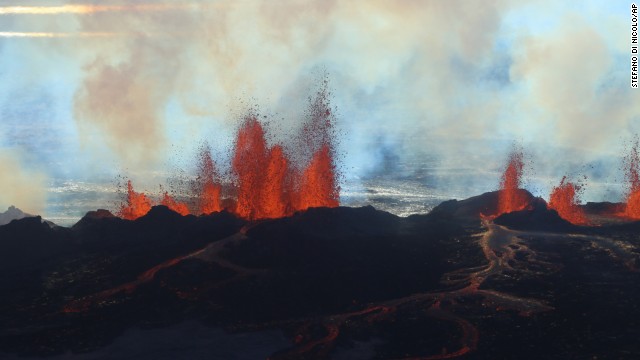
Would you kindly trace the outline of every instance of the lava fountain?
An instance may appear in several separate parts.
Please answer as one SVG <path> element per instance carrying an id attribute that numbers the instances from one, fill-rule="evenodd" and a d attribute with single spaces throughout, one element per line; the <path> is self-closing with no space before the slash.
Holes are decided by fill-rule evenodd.
<path id="1" fill-rule="evenodd" d="M 221 185 L 219 182 L 219 176 L 214 162 L 211 155 L 211 150 L 208 144 L 202 147 L 199 154 L 199 160 L 197 177 L 192 187 L 192 191 L 196 194 L 196 213 L 201 214 L 209 214 L 213 212 L 217 212 L 222 210 L 221 201 Z"/>
<path id="2" fill-rule="evenodd" d="M 301 173 L 299 183 L 299 191 L 296 201 L 296 208 L 301 210 L 306 208 L 323 206 L 328 207 L 335 207 L 339 205 L 339 187 L 337 183 L 336 168 L 333 159 L 334 146 L 332 133 L 334 116 L 329 105 L 325 81 L 325 87 L 317 95 L 309 110 L 310 119 L 303 128 L 301 134 L 302 144 L 306 144 L 307 149 L 312 155 L 307 167 Z"/>
<path id="3" fill-rule="evenodd" d="M 179 202 L 169 195 L 168 192 L 164 192 L 163 197 L 161 201 L 161 205 L 167 206 L 170 209 L 184 216 L 189 214 L 190 213 L 188 207 L 185 203 Z"/>
<path id="4" fill-rule="evenodd" d="M 291 189 L 290 175 L 289 162 L 284 153 L 281 145 L 274 145 L 268 152 L 268 159 L 265 165 L 264 182 L 261 195 L 263 204 L 263 216 L 266 218 L 272 218 L 281 217 L 291 212 L 292 210 L 290 199 L 293 189 Z"/>
<path id="5" fill-rule="evenodd" d="M 324 145 L 316 153 L 302 175 L 299 198 L 298 208 L 303 209 L 322 206 L 335 207 L 339 205 L 337 189 L 331 155 L 331 151 L 328 146 Z"/>
<path id="6" fill-rule="evenodd" d="M 584 212 L 579 205 L 581 193 L 583 189 L 583 185 L 566 181 L 566 176 L 564 176 L 558 186 L 554 187 L 550 195 L 549 208 L 556 210 L 560 217 L 574 224 L 581 225 L 588 225 L 589 222 Z"/>
<path id="7" fill-rule="evenodd" d="M 623 158 L 623 167 L 627 184 L 628 190 L 625 209 L 622 215 L 633 219 L 640 219 L 640 164 L 639 143 L 639 139 L 636 138 L 629 153 Z"/>
<path id="8" fill-rule="evenodd" d="M 326 84 L 310 104 L 300 133 L 292 138 L 292 145 L 287 147 L 282 144 L 269 144 L 270 136 L 256 114 L 250 113 L 245 116 L 236 134 L 231 162 L 231 178 L 222 187 L 223 181 L 218 173 L 208 145 L 203 146 L 199 154 L 198 174 L 192 184 L 188 198 L 193 199 L 191 209 L 185 203 L 178 201 L 165 192 L 160 203 L 183 215 L 192 214 L 197 215 L 226 210 L 248 220 L 284 217 L 311 207 L 339 207 L 339 190 L 336 166 L 334 160 L 334 138 L 333 128 L 334 116 L 329 103 Z M 129 180 L 127 198 L 119 213 L 123 218 L 131 220 L 144 215 L 154 205 L 147 195 L 135 192 Z"/>
<path id="9" fill-rule="evenodd" d="M 498 207 L 496 217 L 502 214 L 525 209 L 528 205 L 527 197 L 520 189 L 524 166 L 523 155 L 522 151 L 518 149 L 514 149 L 509 155 L 508 162 L 500 182 L 500 191 L 498 195 Z"/>
<path id="10" fill-rule="evenodd" d="M 282 179 L 278 173 L 268 177 L 268 168 L 274 171 L 281 170 L 282 166 L 277 165 L 269 159 L 264 129 L 254 116 L 249 116 L 245 120 L 237 135 L 234 156 L 232 163 L 233 171 L 237 178 L 237 198 L 235 213 L 244 218 L 253 219 L 269 217 L 268 215 L 284 216 L 284 214 L 274 214 L 275 207 L 280 207 L 281 200 L 277 198 L 279 194 L 268 191 L 282 188 L 277 184 L 269 184 L 269 180 L 274 181 Z M 275 189 L 269 189 L 268 185 L 272 185 Z M 272 167 L 271 162 L 276 166 Z"/>
<path id="11" fill-rule="evenodd" d="M 133 220 L 145 215 L 152 207 L 152 202 L 145 194 L 141 193 L 135 192 L 132 185 L 131 180 L 127 181 L 127 192 L 126 203 L 121 205 L 118 215 L 122 218 L 129 220 Z"/>

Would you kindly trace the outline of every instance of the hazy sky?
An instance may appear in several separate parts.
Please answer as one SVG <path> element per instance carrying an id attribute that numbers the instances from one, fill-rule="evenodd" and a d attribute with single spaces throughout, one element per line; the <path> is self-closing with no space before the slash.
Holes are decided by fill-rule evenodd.
<path id="1" fill-rule="evenodd" d="M 470 170 L 432 185 L 446 192 L 452 181 L 473 182 L 475 174 L 499 171 L 513 140 L 521 143 L 530 161 L 530 187 L 542 196 L 565 174 L 589 176 L 586 200 L 619 200 L 620 158 L 628 141 L 640 130 L 640 90 L 629 88 L 630 1 L 333 1 L 233 1 L 164 1 L 108 2 L 0 1 L 0 209 L 12 204 L 33 212 L 42 211 L 56 195 L 51 186 L 56 179 L 110 184 L 117 173 L 127 175 L 143 187 L 188 161 L 199 141 L 208 140 L 217 155 L 224 159 L 241 113 L 251 105 L 276 122 L 274 136 L 282 138 L 299 123 L 309 95 L 324 72 L 328 72 L 339 121 L 341 168 L 348 181 L 376 174 L 386 158 L 404 159 L 429 155 L 438 160 L 438 169 L 457 168 Z M 486 181 L 486 191 L 496 188 L 496 182 Z"/>

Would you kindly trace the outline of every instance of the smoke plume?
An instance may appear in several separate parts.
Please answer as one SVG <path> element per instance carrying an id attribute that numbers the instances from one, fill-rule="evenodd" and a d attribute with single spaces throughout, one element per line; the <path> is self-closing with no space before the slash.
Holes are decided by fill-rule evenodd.
<path id="1" fill-rule="evenodd" d="M 61 102 L 70 101 L 70 117 L 83 157 L 118 164 L 137 180 L 135 172 L 163 172 L 175 148 L 196 154 L 199 141 L 208 139 L 214 153 L 224 153 L 246 108 L 256 109 L 277 124 L 271 131 L 276 141 L 299 129 L 317 72 L 329 72 L 340 137 L 338 150 L 347 181 L 368 178 L 388 168 L 388 159 L 414 164 L 416 159 L 434 158 L 429 187 L 451 189 L 450 196 L 466 196 L 498 188 L 500 168 L 513 140 L 520 142 L 532 160 L 534 193 L 545 196 L 564 174 L 579 171 L 591 178 L 583 199 L 603 201 L 620 175 L 620 141 L 639 131 L 640 105 L 637 94 L 628 90 L 626 4 L 617 3 L 603 11 L 596 2 L 586 2 L 578 13 L 571 2 L 516 2 L 493 0 L 474 7 L 463 1 L 282 1 L 201 1 L 164 8 L 152 0 L 134 9 L 125 9 L 114 2 L 93 2 L 109 10 L 48 15 L 6 15 L 8 31 L 68 32 L 118 34 L 96 38 L 38 39 L 38 51 L 66 60 L 63 70 L 73 96 L 55 98 Z M 46 59 L 24 56 L 27 66 L 38 73 L 47 72 Z M 403 176 L 411 176 L 411 171 L 426 171 L 403 166 Z M 51 66 L 50 72 L 59 71 L 60 66 Z"/>
<path id="2" fill-rule="evenodd" d="M 46 176 L 40 172 L 25 168 L 17 152 L 6 150 L 0 150 L 0 167 L 2 170 L 0 173 L 0 209 L 5 209 L 11 205 L 15 205 L 27 213 L 36 214 L 41 214 L 46 202 Z"/>

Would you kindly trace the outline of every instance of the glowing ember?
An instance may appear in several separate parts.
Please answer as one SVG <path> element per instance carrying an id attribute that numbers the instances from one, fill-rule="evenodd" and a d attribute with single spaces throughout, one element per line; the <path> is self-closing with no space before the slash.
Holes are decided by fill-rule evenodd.
<path id="1" fill-rule="evenodd" d="M 152 207 L 152 203 L 148 197 L 145 194 L 136 192 L 133 189 L 130 179 L 127 183 L 127 191 L 126 206 L 124 203 L 118 213 L 120 217 L 129 220 L 133 220 L 145 215 Z"/>
<path id="2" fill-rule="evenodd" d="M 527 199 L 524 193 L 520 191 L 521 181 L 524 165 L 523 158 L 523 154 L 521 150 L 514 149 L 510 154 L 507 166 L 501 178 L 500 186 L 500 190 L 498 198 L 498 210 L 496 216 L 506 213 L 525 209 L 528 205 Z"/>
<path id="3" fill-rule="evenodd" d="M 554 187 L 550 196 L 549 207 L 557 211 L 562 218 L 574 224 L 587 225 L 589 222 L 586 217 L 584 211 L 579 207 L 580 195 L 583 188 L 582 184 L 576 184 L 566 181 L 566 175 L 557 187 Z"/>
<path id="4" fill-rule="evenodd" d="M 631 148 L 631 150 L 624 159 L 623 166 L 625 173 L 625 177 L 627 181 L 628 190 L 626 207 L 623 215 L 635 219 L 640 219 L 640 165 L 639 142 L 638 138 L 636 138 Z"/>

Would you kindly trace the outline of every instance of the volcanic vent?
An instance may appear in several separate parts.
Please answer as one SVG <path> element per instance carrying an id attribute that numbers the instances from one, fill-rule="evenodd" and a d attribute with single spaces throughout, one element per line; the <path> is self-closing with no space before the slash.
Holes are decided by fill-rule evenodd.
<path id="1" fill-rule="evenodd" d="M 198 156 L 198 172 L 186 196 L 179 200 L 164 192 L 160 201 L 154 201 L 151 196 L 135 191 L 130 179 L 127 183 L 126 197 L 117 214 L 124 219 L 133 220 L 145 215 L 154 204 L 162 204 L 182 215 L 192 214 L 197 215 L 226 210 L 240 217 L 251 220 L 284 217 L 312 207 L 337 207 L 339 203 L 338 173 L 335 161 L 335 134 L 334 127 L 335 117 L 328 98 L 327 82 L 309 105 L 304 124 L 297 135 L 292 137 L 292 144 L 275 143 L 270 146 L 268 128 L 258 120 L 259 116 L 251 111 L 245 115 L 237 132 L 232 151 L 231 173 L 223 177 L 217 170 L 217 165 L 208 146 L 204 144 Z"/>
<path id="2" fill-rule="evenodd" d="M 493 217 L 496 217 L 506 213 L 522 210 L 528 207 L 529 203 L 529 199 L 526 191 L 521 190 L 524 165 L 524 157 L 522 149 L 514 147 L 508 157 L 508 161 L 500 181 L 500 190 L 498 194 L 498 202 L 496 211 Z"/>
<path id="3" fill-rule="evenodd" d="M 566 175 L 562 179 L 559 185 L 553 188 L 552 192 L 550 195 L 549 208 L 557 211 L 560 217 L 576 225 L 588 225 L 589 221 L 586 216 L 584 211 L 580 206 L 580 196 L 584 188 L 584 184 L 567 181 Z"/>

